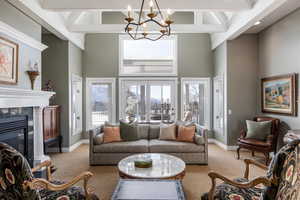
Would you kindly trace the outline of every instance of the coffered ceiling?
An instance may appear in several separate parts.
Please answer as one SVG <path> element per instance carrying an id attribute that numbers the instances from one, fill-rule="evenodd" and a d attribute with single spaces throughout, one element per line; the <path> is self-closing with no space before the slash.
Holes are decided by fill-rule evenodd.
<path id="1" fill-rule="evenodd" d="M 216 47 L 226 40 L 234 38 L 252 28 L 252 32 L 259 29 L 253 27 L 256 22 L 264 19 L 272 14 L 282 6 L 286 6 L 289 2 L 299 2 L 299 0 L 157 0 L 163 13 L 166 14 L 166 9 L 172 9 L 172 13 L 171 17 L 175 22 L 172 26 L 172 33 L 207 33 L 211 34 L 212 44 L 212 48 Z M 89 33 L 124 33 L 124 19 L 127 14 L 126 9 L 130 4 L 134 12 L 134 17 L 137 17 L 142 0 L 7 0 L 38 21 L 48 29 L 62 38 L 69 39 L 82 48 L 84 48 L 84 34 Z M 280 14 L 287 13 L 288 9 Z"/>

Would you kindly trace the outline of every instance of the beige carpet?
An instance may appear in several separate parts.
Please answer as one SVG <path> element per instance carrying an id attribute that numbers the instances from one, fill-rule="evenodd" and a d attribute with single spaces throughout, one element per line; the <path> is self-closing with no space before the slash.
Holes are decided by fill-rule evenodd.
<path id="1" fill-rule="evenodd" d="M 119 178 L 116 166 L 96 166 L 90 167 L 88 160 L 88 145 L 82 145 L 71 153 L 51 154 L 52 161 L 58 169 L 53 176 L 60 180 L 68 180 L 84 171 L 91 171 L 94 175 L 89 183 L 93 188 L 96 194 L 103 200 L 109 200 Z M 209 190 L 211 183 L 209 177 L 207 176 L 208 172 L 212 170 L 218 172 L 227 177 L 232 178 L 242 176 L 244 171 L 244 166 L 243 161 L 235 159 L 236 154 L 232 151 L 226 151 L 215 145 L 211 144 L 209 146 L 209 163 L 207 166 L 195 165 L 187 165 L 187 172 L 183 182 L 184 189 L 188 200 L 196 200 L 200 199 L 201 194 Z M 251 177 L 254 177 L 265 174 L 263 170 L 253 167 L 251 170 Z M 250 157 L 250 152 L 242 152 L 241 156 L 242 158 Z M 262 161 L 263 157 L 259 155 L 256 159 Z"/>

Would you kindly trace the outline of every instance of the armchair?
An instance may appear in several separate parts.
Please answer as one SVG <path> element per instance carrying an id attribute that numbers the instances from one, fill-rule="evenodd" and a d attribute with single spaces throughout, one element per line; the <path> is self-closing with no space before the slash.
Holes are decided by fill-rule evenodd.
<path id="1" fill-rule="evenodd" d="M 67 200 L 71 199 L 78 200 L 99 200 L 96 196 L 89 191 L 87 184 L 88 180 L 92 177 L 92 173 L 88 172 L 84 172 L 73 179 L 69 182 L 56 181 L 52 179 L 51 168 L 51 161 L 45 161 L 31 170 L 27 161 L 22 154 L 16 151 L 15 149 L 4 143 L 0 143 L 0 199 L 15 200 L 13 199 L 32 200 Z M 47 179 L 37 178 L 33 178 L 33 173 L 43 168 L 46 168 L 47 172 Z M 79 187 L 73 186 L 77 183 L 83 179 L 83 190 Z"/>
<path id="2" fill-rule="evenodd" d="M 248 139 L 246 138 L 247 134 L 246 130 L 242 130 L 239 138 L 237 144 L 238 144 L 237 153 L 237 157 L 239 160 L 240 156 L 240 150 L 241 148 L 248 149 L 252 151 L 252 155 L 254 156 L 254 152 L 261 152 L 265 155 L 266 159 L 266 165 L 268 164 L 269 160 L 269 154 L 270 152 L 274 152 L 276 153 L 278 134 L 279 134 L 279 128 L 280 120 L 278 119 L 273 118 L 269 117 L 256 117 L 255 116 L 254 121 L 260 122 L 265 121 L 272 121 L 271 129 L 271 133 L 267 138 L 266 140 Z"/>
<path id="3" fill-rule="evenodd" d="M 252 160 L 246 159 L 244 162 L 246 166 L 244 177 L 231 180 L 215 172 L 211 172 L 208 174 L 212 182 L 212 186 L 209 192 L 203 195 L 201 199 L 204 200 L 286 200 L 297 200 L 299 196 L 300 180 L 298 157 L 297 147 L 300 143 L 300 139 L 284 146 L 274 157 L 269 167 Z M 266 176 L 258 177 L 252 180 L 249 180 L 249 166 L 252 165 L 267 170 Z M 216 182 L 217 178 L 225 182 L 217 186 L 216 187 Z M 258 187 L 259 185 L 263 187 Z"/>

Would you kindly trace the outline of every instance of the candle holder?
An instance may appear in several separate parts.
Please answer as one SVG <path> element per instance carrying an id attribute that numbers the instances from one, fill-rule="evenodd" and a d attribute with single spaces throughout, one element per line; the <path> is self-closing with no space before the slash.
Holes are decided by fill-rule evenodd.
<path id="1" fill-rule="evenodd" d="M 34 83 L 36 79 L 40 74 L 39 71 L 27 71 L 27 73 L 30 79 L 31 83 L 31 88 L 33 91 L 34 87 Z"/>

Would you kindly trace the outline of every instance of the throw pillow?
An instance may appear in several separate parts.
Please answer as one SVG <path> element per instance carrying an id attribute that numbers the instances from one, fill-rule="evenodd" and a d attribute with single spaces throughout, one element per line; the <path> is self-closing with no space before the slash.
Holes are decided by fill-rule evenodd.
<path id="1" fill-rule="evenodd" d="M 194 126 L 179 126 L 178 131 L 178 135 L 177 139 L 178 141 L 187 142 L 194 142 L 195 134 L 196 127 Z"/>
<path id="2" fill-rule="evenodd" d="M 108 127 L 104 127 L 103 143 L 122 142 L 120 141 L 122 141 L 120 135 L 120 128 L 118 127 L 112 127 L 106 126 Z"/>
<path id="3" fill-rule="evenodd" d="M 94 138 L 94 143 L 95 145 L 99 145 L 103 143 L 104 141 L 104 134 L 103 133 L 96 135 Z"/>
<path id="4" fill-rule="evenodd" d="M 120 131 L 122 140 L 127 141 L 135 141 L 139 139 L 138 136 L 138 124 L 137 122 L 129 123 L 122 121 L 120 121 Z"/>
<path id="5" fill-rule="evenodd" d="M 195 135 L 195 143 L 198 145 L 204 145 L 205 143 L 204 137 L 199 135 Z"/>
<path id="6" fill-rule="evenodd" d="M 160 127 L 160 132 L 159 139 L 162 140 L 176 140 L 176 124 L 161 124 Z"/>
<path id="7" fill-rule="evenodd" d="M 176 136 L 178 136 L 179 131 L 179 127 L 182 126 L 188 127 L 193 126 L 195 126 L 195 123 L 191 121 L 182 121 L 178 120 L 176 123 Z"/>
<path id="8" fill-rule="evenodd" d="M 246 138 L 249 139 L 265 140 L 267 137 L 267 136 L 271 134 L 271 125 L 272 125 L 271 121 L 259 122 L 252 121 L 250 120 L 246 120 L 247 128 L 247 134 Z"/>

